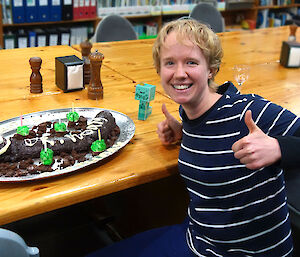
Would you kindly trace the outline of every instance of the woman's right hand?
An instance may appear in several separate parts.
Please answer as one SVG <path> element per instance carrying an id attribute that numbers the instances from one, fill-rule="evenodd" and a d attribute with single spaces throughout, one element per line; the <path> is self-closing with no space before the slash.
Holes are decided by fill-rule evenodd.
<path id="1" fill-rule="evenodd" d="M 182 138 L 182 124 L 173 117 L 168 111 L 165 105 L 164 103 L 162 106 L 162 111 L 166 118 L 167 119 L 161 122 L 157 125 L 157 132 L 162 144 L 167 145 L 171 144 L 176 142 Z"/>

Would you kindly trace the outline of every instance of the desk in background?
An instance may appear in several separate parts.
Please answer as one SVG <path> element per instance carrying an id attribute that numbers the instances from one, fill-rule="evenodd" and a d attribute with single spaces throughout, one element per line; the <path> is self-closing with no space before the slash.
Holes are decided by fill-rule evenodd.
<path id="1" fill-rule="evenodd" d="M 243 63 L 250 65 L 250 77 L 245 83 L 242 90 L 245 93 L 255 93 L 283 106 L 300 116 L 300 82 L 299 78 L 300 70 L 296 68 L 292 68 L 288 69 L 281 66 L 279 62 L 282 41 L 287 40 L 289 35 L 289 26 L 261 29 L 218 33 L 224 50 L 224 57 L 219 71 L 215 80 L 219 85 L 229 80 L 236 84 L 233 75 L 233 69 L 234 65 Z M 152 47 L 154 39 L 147 40 L 99 43 L 94 43 L 92 51 L 98 50 L 104 54 L 105 58 L 103 64 L 117 72 L 137 82 L 158 83 L 159 79 L 153 67 L 152 54 Z M 300 31 L 298 28 L 296 38 L 300 41 Z M 80 52 L 80 48 L 77 44 L 72 47 Z"/>

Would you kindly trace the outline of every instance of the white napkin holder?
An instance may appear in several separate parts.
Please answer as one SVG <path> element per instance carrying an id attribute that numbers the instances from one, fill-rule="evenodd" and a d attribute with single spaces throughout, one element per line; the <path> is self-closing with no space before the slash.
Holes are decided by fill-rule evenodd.
<path id="1" fill-rule="evenodd" d="M 84 61 L 74 55 L 69 56 L 57 57 L 55 59 L 55 82 L 57 86 L 65 92 L 69 92 L 77 90 L 80 90 L 84 88 Z"/>
<path id="2" fill-rule="evenodd" d="M 280 64 L 285 67 L 290 68 L 296 68 L 300 67 L 300 43 L 299 43 L 296 41 L 283 41 L 281 49 L 280 60 Z"/>

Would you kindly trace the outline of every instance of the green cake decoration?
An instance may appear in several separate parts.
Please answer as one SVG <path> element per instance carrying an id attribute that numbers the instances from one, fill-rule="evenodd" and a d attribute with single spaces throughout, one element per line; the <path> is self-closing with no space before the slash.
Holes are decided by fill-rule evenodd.
<path id="1" fill-rule="evenodd" d="M 106 144 L 104 140 L 104 139 L 100 140 L 97 140 L 93 142 L 91 146 L 91 150 L 94 152 L 101 152 L 105 150 L 106 148 Z"/>
<path id="2" fill-rule="evenodd" d="M 48 148 L 45 149 L 47 150 L 43 149 L 41 150 L 40 154 L 40 158 L 43 165 L 51 165 L 53 162 L 53 150 L 52 150 Z"/>
<path id="3" fill-rule="evenodd" d="M 55 123 L 54 126 L 54 130 L 57 132 L 65 132 L 67 128 L 65 123 L 58 122 L 60 123 Z"/>
<path id="4" fill-rule="evenodd" d="M 72 122 L 77 122 L 79 119 L 79 114 L 77 112 L 73 111 L 74 112 L 69 112 L 67 115 L 67 119 Z"/>
<path id="5" fill-rule="evenodd" d="M 29 133 L 29 127 L 27 126 L 18 126 L 17 129 L 17 134 L 19 134 L 23 136 L 27 136 Z"/>

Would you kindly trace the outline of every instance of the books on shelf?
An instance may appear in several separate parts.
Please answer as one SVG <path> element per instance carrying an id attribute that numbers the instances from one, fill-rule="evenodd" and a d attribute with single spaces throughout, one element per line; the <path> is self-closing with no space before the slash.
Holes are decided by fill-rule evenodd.
<path id="1" fill-rule="evenodd" d="M 133 26 L 136 33 L 139 39 L 150 38 L 156 37 L 158 30 L 158 24 L 154 22 L 149 22 L 145 23 L 133 23 Z"/>
<path id="2" fill-rule="evenodd" d="M 29 47 L 38 47 L 60 45 L 68 45 L 79 44 L 83 41 L 90 37 L 93 32 L 93 27 L 84 25 L 85 26 L 67 27 L 51 27 L 43 29 L 39 28 L 34 29 L 30 28 L 26 30 L 25 29 L 21 29 L 13 31 L 10 31 L 4 34 L 4 49 L 20 48 Z"/>
<path id="3" fill-rule="evenodd" d="M 12 7 L 11 9 L 12 13 L 13 23 L 24 23 L 26 21 L 25 14 L 25 0 L 12 0 Z"/>
<path id="4" fill-rule="evenodd" d="M 280 12 L 267 9 L 263 9 L 265 10 L 259 10 L 257 18 L 257 23 L 256 21 L 257 28 L 261 28 L 272 27 L 282 26 L 286 24 L 286 21 L 294 19 L 293 18 L 293 14 L 291 10 L 288 11 L 284 9 L 281 11 Z"/>
<path id="5" fill-rule="evenodd" d="M 113 14 L 117 14 L 127 16 L 157 15 L 166 14 L 180 14 L 189 13 L 192 9 L 199 1 L 197 0 L 97 0 L 97 9 L 98 17 L 102 17 Z M 225 9 L 225 2 L 217 2 L 217 7 L 220 11 Z"/>
<path id="6" fill-rule="evenodd" d="M 41 22 L 51 21 L 50 20 L 50 0 L 37 0 L 38 17 L 38 21 Z"/>
<path id="7" fill-rule="evenodd" d="M 292 4 L 292 0 L 273 0 L 275 1 L 271 0 L 259 0 L 259 5 L 262 6 L 281 6 L 290 5 Z"/>
<path id="8" fill-rule="evenodd" d="M 25 6 L 24 4 L 25 12 L 25 21 L 28 22 L 37 22 L 38 20 L 38 9 L 37 0 L 25 0 Z"/>
<path id="9" fill-rule="evenodd" d="M 62 0 L 62 20 L 72 20 L 73 18 L 73 5 L 72 0 Z"/>
<path id="10" fill-rule="evenodd" d="M 4 34 L 3 41 L 4 39 L 4 49 L 12 49 L 16 47 L 16 35 L 11 32 L 6 33 L 8 34 Z"/>
<path id="11" fill-rule="evenodd" d="M 80 19 L 93 18 L 97 17 L 97 4 L 96 0 L 73 0 L 73 19 L 76 20 Z"/>
<path id="12" fill-rule="evenodd" d="M 56 21 L 60 21 L 62 18 L 62 9 L 61 0 L 6 0 L 1 0 L 2 7 L 3 24 L 24 23 L 41 22 Z M 62 0 L 63 1 L 68 1 L 72 4 L 72 0 Z M 64 15 L 66 12 L 64 9 Z"/>
<path id="13" fill-rule="evenodd" d="M 12 14 L 12 4 L 11 0 L 0 0 L 0 2 L 2 5 L 2 23 L 5 24 L 11 24 L 13 23 Z"/>
<path id="14" fill-rule="evenodd" d="M 165 14 L 172 14 L 181 13 L 185 13 L 189 14 L 192 9 L 193 9 L 196 4 L 171 4 L 167 5 L 163 5 L 162 8 L 162 13 Z"/>
<path id="15" fill-rule="evenodd" d="M 50 2 L 50 21 L 60 21 L 61 19 L 62 12 L 61 1 L 59 0 L 49 0 Z"/>

